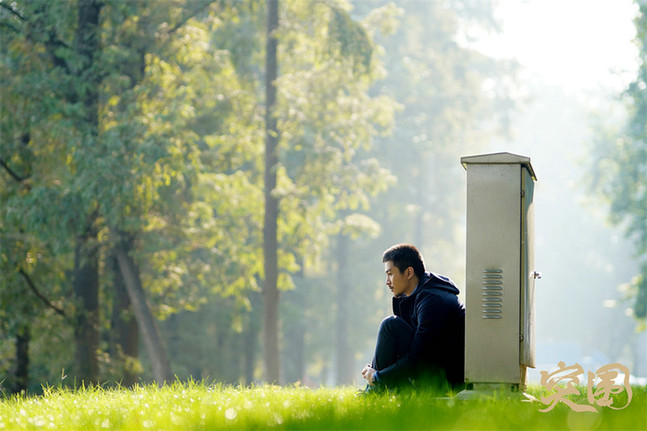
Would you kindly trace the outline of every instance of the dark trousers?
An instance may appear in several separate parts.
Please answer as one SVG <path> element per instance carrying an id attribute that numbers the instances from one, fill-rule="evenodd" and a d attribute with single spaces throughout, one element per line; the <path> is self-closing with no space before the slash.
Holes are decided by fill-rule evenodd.
<path id="1" fill-rule="evenodd" d="M 399 317 L 393 315 L 384 319 L 381 323 L 379 327 L 374 357 L 372 363 L 372 367 L 378 371 L 388 367 L 394 363 L 406 354 L 410 350 L 415 331 L 405 320 Z"/>
<path id="2" fill-rule="evenodd" d="M 385 378 L 382 383 L 389 387 L 410 388 L 412 384 L 416 387 L 424 387 L 430 390 L 445 392 L 449 389 L 460 390 L 463 386 L 463 349 L 454 348 L 453 358 L 451 363 L 456 365 L 453 369 L 453 380 L 448 380 L 446 368 L 440 365 L 427 361 L 412 368 L 402 369 L 390 372 L 388 382 Z M 410 351 L 415 333 L 415 329 L 402 318 L 393 315 L 386 318 L 381 322 L 378 332 L 374 357 L 371 365 L 378 372 L 390 366 L 406 355 Z M 462 346 L 463 338 L 457 336 L 457 343 Z"/>

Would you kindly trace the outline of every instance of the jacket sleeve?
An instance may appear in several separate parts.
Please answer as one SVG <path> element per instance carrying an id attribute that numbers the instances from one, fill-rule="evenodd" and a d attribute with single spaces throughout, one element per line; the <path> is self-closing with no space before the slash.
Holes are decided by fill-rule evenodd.
<path id="1" fill-rule="evenodd" d="M 420 292 L 423 296 L 419 298 L 415 308 L 417 319 L 417 325 L 410 351 L 395 363 L 377 372 L 379 383 L 388 386 L 396 384 L 414 375 L 416 370 L 423 364 L 437 362 L 434 357 L 441 354 L 439 344 L 453 306 L 441 292 Z"/>

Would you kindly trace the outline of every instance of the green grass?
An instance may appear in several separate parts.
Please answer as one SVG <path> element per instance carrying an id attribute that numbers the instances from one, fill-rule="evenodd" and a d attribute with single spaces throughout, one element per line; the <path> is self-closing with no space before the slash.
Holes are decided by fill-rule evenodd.
<path id="1" fill-rule="evenodd" d="M 91 430 L 165 430 L 276 429 L 338 430 L 361 429 L 452 429 L 459 430 L 482 429 L 556 430 L 583 429 L 647 430 L 647 387 L 634 387 L 631 404 L 623 410 L 598 407 L 599 413 L 576 413 L 562 403 L 549 412 L 539 412 L 547 406 L 539 402 L 521 402 L 520 397 L 463 401 L 455 399 L 438 399 L 425 392 L 375 395 L 357 397 L 355 388 L 328 388 L 312 390 L 307 388 L 264 386 L 244 388 L 196 383 L 177 383 L 166 387 L 148 386 L 125 389 L 90 388 L 77 390 L 63 389 L 46 389 L 43 396 L 16 397 L 0 400 L 0 430 L 26 429 Z M 542 395 L 542 388 L 530 388 L 530 392 L 538 398 Z"/>

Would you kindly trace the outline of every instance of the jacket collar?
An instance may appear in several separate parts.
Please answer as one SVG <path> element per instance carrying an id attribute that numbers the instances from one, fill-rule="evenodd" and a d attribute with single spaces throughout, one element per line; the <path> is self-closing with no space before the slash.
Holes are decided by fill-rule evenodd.
<path id="1" fill-rule="evenodd" d="M 449 292 L 456 295 L 459 295 L 459 290 L 452 280 L 445 276 L 426 271 L 425 273 L 412 293 L 408 296 L 398 296 L 397 299 L 402 300 L 408 298 L 414 298 L 421 291 L 425 289 L 438 288 Z"/>

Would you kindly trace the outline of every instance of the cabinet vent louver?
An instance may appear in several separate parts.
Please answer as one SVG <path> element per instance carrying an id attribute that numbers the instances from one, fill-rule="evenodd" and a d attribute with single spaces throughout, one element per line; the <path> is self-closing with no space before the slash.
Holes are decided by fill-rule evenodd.
<path id="1" fill-rule="evenodd" d="M 483 271 L 482 284 L 482 319 L 502 319 L 503 315 L 502 303 L 503 301 L 503 273 L 502 269 L 486 269 Z"/>

